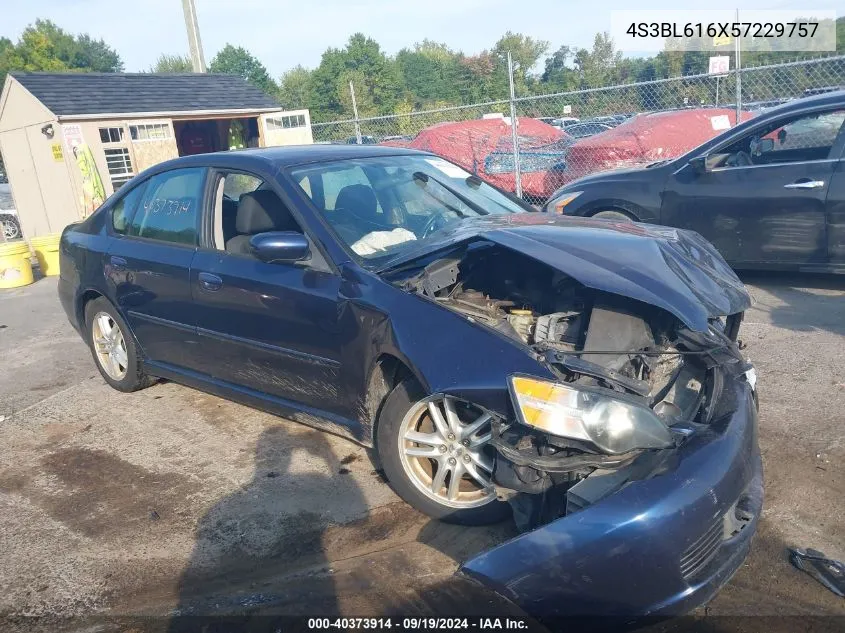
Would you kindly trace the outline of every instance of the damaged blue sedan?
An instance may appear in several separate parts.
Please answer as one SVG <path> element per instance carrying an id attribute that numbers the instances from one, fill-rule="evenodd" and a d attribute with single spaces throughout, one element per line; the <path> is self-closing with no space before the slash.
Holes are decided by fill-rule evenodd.
<path id="1" fill-rule="evenodd" d="M 460 570 L 539 617 L 596 614 L 630 616 L 682 613 L 708 601 L 739 567 L 748 553 L 762 505 L 762 469 L 757 440 L 756 375 L 739 350 L 738 333 L 750 295 L 713 247 L 696 234 L 666 227 L 544 215 L 441 158 L 423 152 L 374 146 L 307 146 L 191 156 L 157 165 L 125 184 L 95 214 L 63 231 L 59 296 L 70 320 L 89 346 L 99 371 L 112 387 L 129 393 L 161 377 L 266 410 L 372 447 L 391 486 L 408 504 L 437 519 L 464 524 L 488 524 L 512 515 L 521 535 L 464 563 Z"/>

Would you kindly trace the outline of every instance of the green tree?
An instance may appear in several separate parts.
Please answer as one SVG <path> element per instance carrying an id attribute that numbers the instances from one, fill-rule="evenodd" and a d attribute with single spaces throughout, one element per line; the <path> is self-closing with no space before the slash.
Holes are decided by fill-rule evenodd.
<path id="1" fill-rule="evenodd" d="M 357 32 L 349 40 L 343 49 L 330 48 L 324 52 L 320 65 L 312 72 L 311 108 L 318 120 L 328 117 L 352 115 L 348 83 L 351 79 L 354 83 L 359 115 L 363 117 L 378 114 L 390 114 L 401 96 L 401 81 L 396 62 L 385 55 L 376 41 Z"/>
<path id="2" fill-rule="evenodd" d="M 505 83 L 509 83 L 507 79 L 507 55 L 510 51 L 513 65 L 515 87 L 522 93 L 532 83 L 531 71 L 541 58 L 549 49 L 549 42 L 541 40 L 537 40 L 525 35 L 509 31 L 495 43 L 492 53 L 500 60 L 497 66 L 500 75 L 504 74 Z"/>
<path id="3" fill-rule="evenodd" d="M 0 83 L 4 80 L 7 73 L 13 71 L 65 71 L 69 70 L 103 72 L 122 72 L 123 64 L 118 54 L 101 39 L 97 41 L 86 34 L 75 36 L 66 32 L 50 21 L 39 19 L 24 30 L 18 42 L 13 44 L 8 38 L 0 38 Z"/>
<path id="4" fill-rule="evenodd" d="M 243 47 L 236 47 L 227 43 L 212 60 L 209 66 L 209 72 L 215 73 L 239 75 L 258 88 L 268 94 L 273 95 L 277 94 L 277 87 L 263 64 Z"/>
<path id="5" fill-rule="evenodd" d="M 575 89 L 577 85 L 577 75 L 570 64 L 574 58 L 576 50 L 572 47 L 563 45 L 549 57 L 545 60 L 544 69 L 540 80 L 549 90 L 560 91 L 567 91 Z"/>
<path id="6" fill-rule="evenodd" d="M 193 72 L 193 68 L 191 60 L 188 56 L 180 55 L 161 54 L 158 58 L 155 64 L 151 67 L 149 72 L 156 73 L 189 73 Z"/>
<path id="7" fill-rule="evenodd" d="M 451 104 L 459 103 L 461 98 L 457 83 L 461 71 L 460 64 L 460 54 L 453 51 L 443 44 L 424 39 L 423 43 L 418 43 L 411 49 L 402 49 L 397 53 L 396 60 L 405 93 L 405 100 L 412 102 L 417 109 L 432 107 L 432 103 L 445 101 Z"/>
<path id="8" fill-rule="evenodd" d="M 284 73 L 280 79 L 279 86 L 279 98 L 284 107 L 290 109 L 298 109 L 307 108 L 311 102 L 312 78 L 312 71 L 303 67 L 301 64 Z"/>

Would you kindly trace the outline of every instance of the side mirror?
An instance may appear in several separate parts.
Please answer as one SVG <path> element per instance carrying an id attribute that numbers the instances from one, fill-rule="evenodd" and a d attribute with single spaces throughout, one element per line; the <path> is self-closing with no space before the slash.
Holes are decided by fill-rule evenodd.
<path id="1" fill-rule="evenodd" d="M 774 139 L 770 138 L 764 138 L 759 141 L 758 152 L 761 154 L 773 151 L 775 146 Z"/>
<path id="2" fill-rule="evenodd" d="M 267 263 L 286 262 L 297 262 L 308 258 L 310 254 L 310 246 L 306 237 L 301 233 L 289 231 L 259 233 L 250 238 L 250 245 L 255 256 L 260 260 Z"/>
<path id="3" fill-rule="evenodd" d="M 688 163 L 696 174 L 703 174 L 709 171 L 707 163 L 707 156 L 698 156 L 691 159 Z"/>

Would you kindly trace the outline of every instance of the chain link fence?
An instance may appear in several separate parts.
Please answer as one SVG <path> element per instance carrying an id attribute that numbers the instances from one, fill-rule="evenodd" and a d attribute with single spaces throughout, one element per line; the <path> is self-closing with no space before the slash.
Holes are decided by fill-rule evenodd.
<path id="1" fill-rule="evenodd" d="M 500 188 L 517 193 L 533 204 L 543 205 L 556 189 L 579 177 L 602 170 L 646 164 L 677 157 L 736 124 L 750 118 L 765 109 L 796 98 L 845 87 L 845 55 L 746 68 L 723 75 L 702 74 L 559 93 L 515 98 L 513 104 L 518 120 L 517 149 L 514 145 L 510 124 L 511 100 L 505 99 L 441 109 L 312 124 L 315 143 L 362 143 L 422 149 L 441 155 Z"/>

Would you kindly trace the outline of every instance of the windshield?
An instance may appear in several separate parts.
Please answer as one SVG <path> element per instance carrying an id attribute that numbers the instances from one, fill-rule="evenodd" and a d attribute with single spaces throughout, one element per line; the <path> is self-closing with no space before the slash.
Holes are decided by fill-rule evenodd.
<path id="1" fill-rule="evenodd" d="M 305 166 L 290 171 L 294 180 L 311 200 L 340 239 L 370 268 L 376 268 L 386 261 L 418 247 L 447 226 L 481 216 L 520 213 L 529 210 L 527 206 L 497 190 L 461 168 L 439 157 L 419 155 L 376 157 L 337 161 Z"/>

